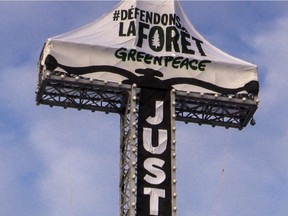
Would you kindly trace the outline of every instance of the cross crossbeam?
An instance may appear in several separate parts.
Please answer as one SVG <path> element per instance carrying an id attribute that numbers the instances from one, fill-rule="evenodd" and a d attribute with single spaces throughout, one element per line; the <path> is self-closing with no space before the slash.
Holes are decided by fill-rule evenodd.
<path id="1" fill-rule="evenodd" d="M 66 108 L 72 108 L 96 111 L 102 111 L 108 113 L 123 113 L 127 104 L 129 93 L 131 86 L 126 84 L 92 80 L 81 78 L 77 76 L 70 76 L 55 72 L 44 71 L 40 73 L 36 98 L 37 104 L 44 104 L 52 106 L 60 106 Z M 214 126 L 220 126 L 228 128 L 234 128 L 243 129 L 249 123 L 258 107 L 258 100 L 251 95 L 232 95 L 226 96 L 215 94 L 205 94 L 176 91 L 176 100 L 175 109 L 176 113 L 175 120 L 187 123 L 198 123 L 199 125 L 206 124 Z"/>

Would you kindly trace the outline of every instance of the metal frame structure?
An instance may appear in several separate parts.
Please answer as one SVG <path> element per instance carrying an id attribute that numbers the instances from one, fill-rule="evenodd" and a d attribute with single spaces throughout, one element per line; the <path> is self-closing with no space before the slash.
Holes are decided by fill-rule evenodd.
<path id="1" fill-rule="evenodd" d="M 136 185 L 137 155 L 137 139 L 136 130 L 138 118 L 137 94 L 137 90 L 135 84 L 131 89 L 127 103 L 127 105 L 124 113 L 121 114 L 121 118 L 120 151 L 121 152 L 120 159 L 120 183 L 119 187 L 120 199 L 120 216 L 134 216 L 136 211 L 136 198 L 137 192 Z"/>
<path id="2" fill-rule="evenodd" d="M 121 118 L 120 129 L 120 180 L 119 184 L 120 196 L 120 216 L 135 216 L 136 209 L 137 183 L 137 132 L 138 110 L 138 101 L 137 97 L 139 90 L 136 85 L 125 85 L 121 83 L 116 83 L 94 80 L 55 71 L 46 71 L 39 69 L 38 85 L 36 91 L 36 100 L 37 104 L 45 104 L 51 106 L 60 106 L 66 108 L 72 108 L 95 111 L 102 111 L 108 113 L 119 113 Z M 230 128 L 234 128 L 243 129 L 252 118 L 252 124 L 254 124 L 253 115 L 258 107 L 258 99 L 252 95 L 224 95 L 183 92 L 172 90 L 171 96 L 172 106 L 171 104 L 172 148 L 171 156 L 172 162 L 172 196 L 173 215 L 176 216 L 176 159 L 175 146 L 176 142 L 175 137 L 175 120 L 179 121 L 197 123 L 200 125 L 205 124 Z"/>
<path id="3" fill-rule="evenodd" d="M 175 125 L 176 117 L 175 111 L 176 103 L 176 91 L 173 89 L 171 92 L 171 109 L 170 107 L 171 113 L 171 117 L 170 115 L 171 121 L 170 119 L 171 123 L 171 175 L 172 181 L 171 185 L 172 193 L 172 216 L 176 216 L 177 207 L 176 204 L 176 199 L 177 195 L 176 190 L 176 123 Z"/>
<path id="4" fill-rule="evenodd" d="M 69 76 L 60 72 L 40 71 L 39 75 L 38 86 L 36 90 L 37 95 L 36 98 L 37 104 L 44 104 L 52 106 L 61 106 L 67 108 L 75 108 L 79 110 L 84 109 L 94 111 L 102 111 L 122 114 L 127 106 L 129 94 L 131 86 L 123 84 L 85 79 L 77 76 Z M 175 108 L 176 120 L 179 121 L 197 123 L 200 125 L 205 124 L 222 127 L 243 129 L 249 123 L 258 107 L 258 100 L 255 96 L 242 94 L 236 95 L 229 95 L 207 94 L 176 91 Z"/>
<path id="5" fill-rule="evenodd" d="M 176 95 L 176 120 L 180 121 L 197 123 L 200 125 L 205 124 L 212 125 L 213 127 L 217 126 L 221 126 L 227 128 L 235 128 L 242 129 L 252 120 L 251 125 L 255 124 L 253 117 L 258 105 L 259 100 L 252 95 L 238 95 L 220 96 L 216 94 L 187 93 L 179 92 Z"/>

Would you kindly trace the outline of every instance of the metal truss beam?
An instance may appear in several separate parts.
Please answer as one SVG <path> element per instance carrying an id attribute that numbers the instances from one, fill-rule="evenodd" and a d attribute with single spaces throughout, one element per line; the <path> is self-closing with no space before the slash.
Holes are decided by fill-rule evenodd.
<path id="1" fill-rule="evenodd" d="M 127 102 L 130 86 L 128 85 L 121 85 L 113 83 L 108 83 L 104 82 L 85 79 L 77 77 L 72 77 L 56 74 L 52 74 L 48 70 L 42 74 L 39 80 L 39 84 L 36 92 L 37 94 L 36 98 L 37 104 L 44 104 L 52 106 L 60 106 L 66 108 L 75 108 L 79 110 L 84 109 L 94 111 L 103 111 L 107 113 L 111 112 L 114 113 L 121 113 L 125 108 Z"/>
<path id="2" fill-rule="evenodd" d="M 123 113 L 127 104 L 129 93 L 131 86 L 118 83 L 91 80 L 77 77 L 78 76 L 69 76 L 55 72 L 44 71 L 46 72 L 40 72 L 36 98 L 37 104 L 44 104 L 52 106 L 57 106 L 75 108 L 79 110 L 84 109 L 94 111 L 100 111 L 116 113 Z M 199 125 L 206 124 L 214 126 L 220 126 L 228 128 L 234 128 L 243 129 L 249 123 L 258 107 L 258 100 L 251 95 L 232 95 L 226 96 L 209 94 L 191 93 L 176 91 L 175 110 L 177 121 L 182 121 L 186 123 L 198 123 Z"/>
<path id="3" fill-rule="evenodd" d="M 257 109 L 257 105 L 258 103 L 257 99 L 249 98 L 245 95 L 223 96 L 208 94 L 187 93 L 183 92 L 177 92 L 176 97 L 176 120 L 180 121 L 184 121 L 186 123 L 190 122 L 194 123 L 198 123 L 199 125 L 206 124 L 214 126 L 220 126 L 228 128 L 234 128 L 243 129 L 249 122 L 253 117 L 254 114 Z"/>

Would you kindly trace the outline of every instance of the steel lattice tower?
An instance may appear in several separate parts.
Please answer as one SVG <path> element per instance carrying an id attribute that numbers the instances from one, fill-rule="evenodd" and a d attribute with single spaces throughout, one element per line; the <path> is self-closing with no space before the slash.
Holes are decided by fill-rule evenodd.
<path id="1" fill-rule="evenodd" d="M 120 128 L 120 155 L 119 208 L 119 212 L 120 216 L 135 216 L 136 209 L 137 183 L 137 132 L 138 110 L 138 100 L 139 88 L 135 85 L 127 85 L 120 83 L 116 83 L 94 80 L 66 74 L 55 71 L 48 71 L 40 67 L 39 72 L 38 85 L 36 91 L 36 100 L 37 104 L 45 104 L 51 106 L 60 106 L 66 108 L 75 108 L 79 110 L 102 111 L 108 113 L 118 113 L 121 119 Z M 171 92 L 171 123 L 172 145 L 171 149 L 172 177 L 172 186 L 173 197 L 172 201 L 173 211 L 173 215 L 176 215 L 176 173 L 175 146 L 176 142 L 175 137 L 175 120 L 190 123 L 207 124 L 213 126 L 221 126 L 227 128 L 237 128 L 241 130 L 252 120 L 252 124 L 254 124 L 253 115 L 258 107 L 258 99 L 253 95 L 230 95 L 206 94 L 175 91 L 174 88 Z"/>

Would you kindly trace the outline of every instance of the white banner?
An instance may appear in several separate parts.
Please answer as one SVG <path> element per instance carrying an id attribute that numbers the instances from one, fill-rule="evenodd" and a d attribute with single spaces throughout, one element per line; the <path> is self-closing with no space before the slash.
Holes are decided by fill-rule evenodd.
<path id="1" fill-rule="evenodd" d="M 154 80 L 163 81 L 162 84 L 180 90 L 195 92 L 231 94 L 240 93 L 249 93 L 258 94 L 258 87 L 257 66 L 231 56 L 214 47 L 197 32 L 185 15 L 177 0 L 139 1 L 134 1 L 122 1 L 112 10 L 94 22 L 68 33 L 48 39 L 42 54 L 41 65 L 50 70 L 57 70 L 72 74 L 80 75 L 84 77 L 115 82 L 121 82 L 130 84 L 134 83 L 144 87 L 143 80 L 148 80 L 152 76 Z"/>

